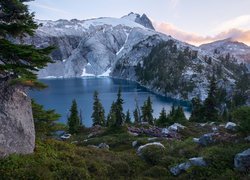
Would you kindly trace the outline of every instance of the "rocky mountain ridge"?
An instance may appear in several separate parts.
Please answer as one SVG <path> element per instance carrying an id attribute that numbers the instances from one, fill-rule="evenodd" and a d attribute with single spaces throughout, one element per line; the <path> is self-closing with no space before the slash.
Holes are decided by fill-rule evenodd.
<path id="1" fill-rule="evenodd" d="M 50 45 L 58 47 L 51 55 L 55 63 L 42 70 L 38 73 L 39 78 L 62 78 L 92 76 L 109 76 L 122 78 L 136 81 L 157 93 L 170 96 L 181 99 L 190 99 L 198 94 L 203 100 L 206 96 L 208 82 L 214 68 L 218 68 L 222 72 L 218 80 L 228 91 L 232 91 L 232 87 L 238 75 L 219 62 L 222 61 L 212 54 L 202 49 L 177 40 L 167 35 L 155 31 L 149 18 L 145 15 L 141 16 L 137 14 L 131 13 L 121 18 L 100 18 L 80 21 L 80 20 L 37 21 L 44 24 L 37 31 L 34 37 L 25 39 L 26 43 L 33 44 L 38 47 L 44 47 Z M 159 53 L 166 58 L 161 63 L 166 67 L 168 74 L 170 69 L 179 73 L 178 77 L 173 74 L 168 83 L 162 81 L 160 85 L 156 83 L 160 79 L 164 79 L 161 73 L 158 73 L 155 78 L 147 81 L 140 77 L 136 68 L 139 64 L 143 67 L 144 62 L 153 58 Z M 179 83 L 192 84 L 192 88 L 188 88 L 182 93 L 182 88 L 171 91 L 167 90 L 164 84 L 171 86 L 175 83 L 174 77 L 178 79 Z M 181 70 L 172 62 L 173 58 L 178 63 L 176 56 L 184 53 L 187 48 L 190 55 L 186 54 L 187 60 Z M 160 48 L 161 52 L 156 52 L 152 56 L 152 50 L 163 43 L 165 47 Z M 174 47 L 176 52 L 169 51 Z M 154 71 L 159 72 L 159 68 Z"/>

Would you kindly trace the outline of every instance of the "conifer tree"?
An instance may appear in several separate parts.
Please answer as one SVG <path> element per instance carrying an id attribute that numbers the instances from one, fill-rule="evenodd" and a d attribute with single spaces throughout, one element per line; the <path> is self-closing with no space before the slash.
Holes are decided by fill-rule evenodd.
<path id="1" fill-rule="evenodd" d="M 145 100 L 144 104 L 141 109 L 142 109 L 142 119 L 144 122 L 148 122 L 149 124 L 153 124 L 154 122 L 153 114 L 152 114 L 153 112 L 151 99 L 149 96 L 146 101 Z"/>
<path id="2" fill-rule="evenodd" d="M 168 124 L 169 117 L 168 119 L 165 108 L 162 108 L 161 113 L 160 111 L 160 115 L 156 122 L 157 125 L 163 127 L 167 126 Z"/>
<path id="3" fill-rule="evenodd" d="M 43 84 L 38 82 L 35 72 L 44 67 L 49 63 L 53 63 L 51 59 L 48 55 L 54 48 L 50 47 L 44 48 L 36 48 L 35 46 L 31 45 L 22 44 L 22 38 L 26 36 L 32 36 L 38 27 L 38 26 L 34 21 L 34 13 L 29 13 L 28 5 L 24 4 L 31 0 L 2 0 L 0 3 L 0 76 L 6 78 L 11 79 L 12 83 L 16 83 L 33 87 L 40 88 L 46 87 Z M 15 43 L 9 39 L 14 38 L 21 43 Z"/>
<path id="4" fill-rule="evenodd" d="M 205 121 L 204 116 L 204 108 L 202 103 L 200 99 L 201 98 L 196 97 L 198 98 L 193 98 L 192 101 L 192 112 L 190 117 L 189 120 L 193 122 L 203 122 Z"/>
<path id="5" fill-rule="evenodd" d="M 216 84 L 216 80 L 214 75 L 213 75 L 210 81 L 209 89 L 208 93 L 208 97 L 205 99 L 204 106 L 204 114 L 205 120 L 206 122 L 211 121 L 218 121 L 218 111 L 216 107 L 216 88 L 217 90 Z"/>
<path id="6" fill-rule="evenodd" d="M 32 101 L 32 108 L 33 116 L 35 127 L 36 137 L 41 138 L 48 137 L 52 136 L 55 131 L 62 130 L 66 127 L 65 126 L 61 124 L 56 122 L 61 116 L 61 115 L 56 113 L 55 110 L 45 110 L 43 106 L 38 104 L 33 100 Z"/>
<path id="7" fill-rule="evenodd" d="M 174 122 L 179 123 L 183 123 L 181 124 L 186 123 L 187 120 L 185 116 L 183 108 L 180 106 L 178 106 L 177 109 L 176 108 L 174 114 L 172 118 Z"/>
<path id="8" fill-rule="evenodd" d="M 123 112 L 123 105 L 124 101 L 121 96 L 121 88 L 119 88 L 117 96 L 117 99 L 115 105 L 115 112 L 116 126 L 122 126 L 122 125 L 124 121 L 125 116 Z"/>
<path id="9" fill-rule="evenodd" d="M 127 124 L 131 124 L 131 119 L 129 109 L 126 113 L 125 123 Z"/>
<path id="10" fill-rule="evenodd" d="M 80 118 L 78 112 L 77 104 L 75 98 L 72 102 L 72 105 L 70 111 L 70 117 L 69 115 L 68 121 L 69 133 L 74 134 L 78 132 L 80 125 Z"/>
<path id="11" fill-rule="evenodd" d="M 94 95 L 93 111 L 91 118 L 92 117 L 93 122 L 93 126 L 97 125 L 104 126 L 105 124 L 105 111 L 102 105 L 98 96 L 98 92 L 96 91 L 95 90 Z"/>
<path id="12" fill-rule="evenodd" d="M 138 109 L 136 108 L 133 113 L 134 117 L 134 123 L 137 124 L 140 122 L 139 117 Z"/>
<path id="13" fill-rule="evenodd" d="M 116 109 L 116 105 L 114 101 L 111 106 L 110 111 L 107 117 L 107 121 L 106 125 L 107 127 L 111 127 L 115 126 L 116 120 L 116 114 L 115 116 Z"/>

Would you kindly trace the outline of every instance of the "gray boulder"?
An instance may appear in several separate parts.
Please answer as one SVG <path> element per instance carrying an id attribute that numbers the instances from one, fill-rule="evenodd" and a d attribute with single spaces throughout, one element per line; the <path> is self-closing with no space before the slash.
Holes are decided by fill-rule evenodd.
<path id="1" fill-rule="evenodd" d="M 244 139 L 244 140 L 250 142 L 250 136 L 249 136 L 245 138 Z"/>
<path id="2" fill-rule="evenodd" d="M 164 145 L 159 142 L 151 142 L 153 143 L 148 143 L 139 147 L 137 150 L 137 154 L 140 156 L 142 154 L 142 150 L 145 148 L 149 147 L 150 146 L 156 146 L 164 149 L 165 148 Z"/>
<path id="3" fill-rule="evenodd" d="M 241 171 L 245 171 L 250 170 L 250 148 L 242 152 L 237 154 L 234 159 L 234 165 L 237 170 Z"/>
<path id="4" fill-rule="evenodd" d="M 209 134 L 205 134 L 201 136 L 198 140 L 196 139 L 198 143 L 199 144 L 203 146 L 207 146 L 213 143 L 214 143 L 213 137 L 214 133 L 207 133 Z"/>
<path id="5" fill-rule="evenodd" d="M 10 86 L 7 81 L 1 81 L 0 84 L 0 144 L 0 157 L 9 156 L 7 155 L 15 153 L 18 154 L 28 154 L 33 152 L 35 145 L 35 131 L 30 98 L 26 95 L 27 89 L 21 86 L 14 85 Z"/>
<path id="6" fill-rule="evenodd" d="M 172 174 L 176 176 L 180 174 L 184 171 L 185 171 L 191 167 L 191 163 L 189 162 L 185 162 L 187 163 L 182 163 L 176 166 L 171 168 L 170 171 Z"/>
<path id="7" fill-rule="evenodd" d="M 195 158 L 190 158 L 187 162 L 183 163 L 180 164 L 176 166 L 171 168 L 170 171 L 172 174 L 176 176 L 182 173 L 182 172 L 186 171 L 190 168 L 194 166 L 204 167 L 208 165 L 207 164 L 203 158 L 201 157 L 193 157 Z"/>
<path id="8" fill-rule="evenodd" d="M 109 145 L 108 145 L 105 143 L 100 143 L 98 146 L 99 149 L 109 149 Z"/>
<path id="9" fill-rule="evenodd" d="M 138 141 L 133 141 L 132 143 L 132 147 L 136 147 L 138 143 Z"/>
<path id="10" fill-rule="evenodd" d="M 232 122 L 228 122 L 225 126 L 226 129 L 234 131 L 235 130 L 236 130 L 237 125 L 236 124 Z"/>

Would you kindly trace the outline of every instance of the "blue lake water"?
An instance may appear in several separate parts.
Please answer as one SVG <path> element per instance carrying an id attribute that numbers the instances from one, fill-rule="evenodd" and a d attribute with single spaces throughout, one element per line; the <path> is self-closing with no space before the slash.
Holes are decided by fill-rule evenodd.
<path id="1" fill-rule="evenodd" d="M 149 91 L 145 88 L 141 86 L 137 83 L 125 80 L 104 77 L 102 78 L 83 78 L 61 79 L 52 79 L 40 80 L 49 86 L 46 89 L 41 91 L 31 91 L 30 93 L 31 97 L 35 99 L 39 103 L 45 106 L 45 108 L 54 109 L 62 116 L 59 121 L 65 123 L 67 122 L 67 118 L 71 104 L 73 99 L 76 99 L 79 108 L 82 112 L 84 126 L 90 127 L 92 124 L 91 116 L 93 108 L 93 93 L 96 89 L 99 93 L 99 96 L 104 107 L 106 115 L 108 114 L 112 102 L 116 100 L 117 92 L 120 86 L 122 91 L 122 96 L 124 100 L 124 112 L 130 109 L 131 117 L 135 107 L 135 100 L 136 98 L 140 107 L 149 95 L 152 99 L 154 112 L 154 117 L 158 117 L 160 112 L 163 107 L 165 107 L 166 111 L 169 112 L 173 103 L 183 106 L 186 116 L 190 116 L 189 108 L 187 103 L 174 100 L 170 98 L 163 97 L 155 94 Z"/>

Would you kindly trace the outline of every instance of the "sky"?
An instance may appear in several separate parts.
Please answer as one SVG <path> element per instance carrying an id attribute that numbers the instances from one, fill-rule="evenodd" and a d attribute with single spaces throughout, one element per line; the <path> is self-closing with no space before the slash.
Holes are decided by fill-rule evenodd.
<path id="1" fill-rule="evenodd" d="M 197 45 L 223 39 L 230 38 L 250 45 L 250 0 L 52 0 L 36 0 L 27 4 L 30 4 L 30 11 L 35 12 L 35 17 L 38 19 L 48 20 L 69 19 L 81 19 L 79 20 L 101 17 L 121 17 L 132 12 L 140 14 L 145 13 L 152 21 L 156 30 L 172 36 L 178 39 L 192 44 Z"/>

